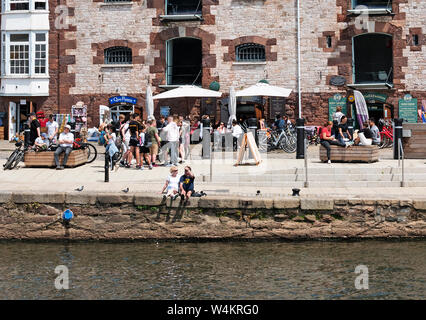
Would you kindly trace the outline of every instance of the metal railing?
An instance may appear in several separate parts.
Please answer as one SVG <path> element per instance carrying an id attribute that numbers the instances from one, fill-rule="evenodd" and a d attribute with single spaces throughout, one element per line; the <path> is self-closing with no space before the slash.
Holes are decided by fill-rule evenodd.
<path id="1" fill-rule="evenodd" d="M 398 141 L 398 167 L 401 171 L 401 180 L 400 185 L 401 187 L 405 187 L 405 175 L 404 152 L 401 138 L 399 138 Z M 401 154 L 402 156 L 402 161 L 401 158 Z M 402 162 L 402 166 L 401 168 L 401 164 Z"/>
<path id="2" fill-rule="evenodd" d="M 304 158 L 305 176 L 305 181 L 304 186 L 305 188 L 309 188 L 308 175 L 308 159 L 307 150 L 307 146 L 306 137 L 304 140 Z"/>

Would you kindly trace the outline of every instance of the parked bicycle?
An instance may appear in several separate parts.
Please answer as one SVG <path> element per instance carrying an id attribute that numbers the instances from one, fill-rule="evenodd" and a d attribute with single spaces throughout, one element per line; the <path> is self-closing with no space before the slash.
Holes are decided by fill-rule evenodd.
<path id="1" fill-rule="evenodd" d="M 89 143 L 84 142 L 79 138 L 74 139 L 73 148 L 75 150 L 85 150 L 87 153 L 87 162 L 85 163 L 92 163 L 97 157 L 97 151 L 95 146 Z"/>
<path id="2" fill-rule="evenodd" d="M 297 145 L 297 141 L 296 136 L 294 132 L 290 126 L 286 126 L 283 130 L 274 130 L 268 129 L 267 134 L 267 152 L 271 151 L 275 149 L 280 149 L 288 153 L 292 153 L 296 151 Z"/>
<path id="3" fill-rule="evenodd" d="M 319 131 L 320 127 L 305 127 L 305 137 L 307 146 L 312 145 L 317 145 L 321 143 Z"/>
<path id="4" fill-rule="evenodd" d="M 3 166 L 5 171 L 6 170 L 11 170 L 17 167 L 20 162 L 24 160 L 25 154 L 29 148 L 29 147 L 25 145 L 23 141 L 19 141 L 15 144 L 16 148 L 13 152 L 9 157 L 6 162 Z"/>
<path id="5" fill-rule="evenodd" d="M 385 121 L 381 119 L 378 124 L 382 127 L 379 133 L 380 135 L 380 141 L 379 148 L 385 148 L 392 147 L 393 145 L 393 126 L 391 122 L 389 121 Z"/>

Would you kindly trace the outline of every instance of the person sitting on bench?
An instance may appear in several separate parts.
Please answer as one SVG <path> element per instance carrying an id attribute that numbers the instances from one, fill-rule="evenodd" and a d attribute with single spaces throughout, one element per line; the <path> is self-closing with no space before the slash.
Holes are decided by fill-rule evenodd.
<path id="1" fill-rule="evenodd" d="M 41 136 L 36 139 L 34 144 L 35 148 L 35 151 L 45 151 L 48 149 L 49 145 L 49 140 L 46 133 L 42 133 Z"/>
<path id="2" fill-rule="evenodd" d="M 354 141 L 354 145 L 372 145 L 373 137 L 373 133 L 370 129 L 366 120 L 363 124 L 363 129 L 362 129 L 358 132 L 358 136 Z"/>
<path id="3" fill-rule="evenodd" d="M 331 150 L 330 145 L 337 145 L 343 147 L 347 146 L 346 145 L 345 143 L 338 140 L 333 136 L 331 134 L 331 129 L 333 125 L 333 122 L 329 121 L 324 124 L 324 127 L 321 128 L 320 133 L 321 144 L 327 151 L 327 155 L 328 163 L 331 163 L 330 156 Z"/>
<path id="4" fill-rule="evenodd" d="M 64 128 L 64 132 L 61 133 L 58 140 L 59 146 L 55 152 L 54 157 L 57 171 L 58 170 L 63 170 L 67 162 L 70 153 L 71 153 L 73 145 L 74 140 L 74 136 L 70 131 L 72 126 L 68 125 L 67 124 Z M 60 166 L 59 157 L 59 155 L 64 152 L 65 152 L 63 164 L 64 165 Z"/>

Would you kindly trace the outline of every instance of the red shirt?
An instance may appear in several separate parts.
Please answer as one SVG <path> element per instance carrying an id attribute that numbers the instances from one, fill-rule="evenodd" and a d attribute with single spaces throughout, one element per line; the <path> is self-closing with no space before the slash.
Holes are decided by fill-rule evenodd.
<path id="1" fill-rule="evenodd" d="M 328 129 L 328 127 L 322 127 L 321 129 L 320 138 L 323 139 L 323 135 L 324 131 L 326 133 L 326 137 L 331 137 L 331 129 Z"/>

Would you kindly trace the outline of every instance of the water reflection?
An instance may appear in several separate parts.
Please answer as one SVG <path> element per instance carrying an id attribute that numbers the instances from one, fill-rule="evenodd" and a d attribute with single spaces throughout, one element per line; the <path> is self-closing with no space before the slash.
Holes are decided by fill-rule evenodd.
<path id="1" fill-rule="evenodd" d="M 341 242 L 259 243 L 140 243 L 118 244 L 93 243 L 87 244 L 60 244 L 0 243 L 0 299 L 401 299 L 425 298 L 426 271 L 426 242 L 391 242 L 369 241 L 348 243 Z M 65 265 L 69 268 L 70 290 L 58 291 L 54 286 L 56 275 L 53 271 L 57 265 Z M 365 291 L 355 290 L 355 267 L 361 264 L 368 266 L 370 289 Z"/>

